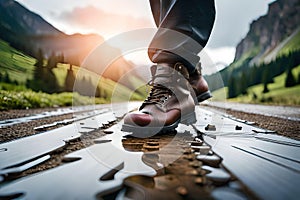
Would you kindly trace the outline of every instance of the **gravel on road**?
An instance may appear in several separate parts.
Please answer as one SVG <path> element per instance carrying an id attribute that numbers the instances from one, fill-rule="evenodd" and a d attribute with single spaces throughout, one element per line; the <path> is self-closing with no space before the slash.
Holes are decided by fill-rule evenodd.
<path id="1" fill-rule="evenodd" d="M 288 118 L 284 118 L 272 116 L 267 116 L 259 114 L 255 114 L 253 110 L 252 109 L 250 114 L 250 112 L 240 111 L 235 110 L 231 108 L 223 108 L 214 106 L 209 104 L 210 105 L 201 105 L 203 106 L 207 109 L 212 110 L 217 110 L 225 114 L 230 115 L 239 119 L 248 121 L 255 122 L 256 126 L 274 131 L 276 131 L 277 134 L 288 137 L 293 139 L 300 140 L 300 125 L 299 121 L 287 119 Z"/>

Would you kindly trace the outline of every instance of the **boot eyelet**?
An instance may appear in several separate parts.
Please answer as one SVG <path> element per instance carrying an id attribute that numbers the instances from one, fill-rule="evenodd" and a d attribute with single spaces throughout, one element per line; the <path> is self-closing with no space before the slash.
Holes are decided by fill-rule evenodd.
<path id="1" fill-rule="evenodd" d="M 165 97 L 161 97 L 163 98 L 160 98 L 160 103 L 163 104 L 167 101 L 166 100 Z"/>

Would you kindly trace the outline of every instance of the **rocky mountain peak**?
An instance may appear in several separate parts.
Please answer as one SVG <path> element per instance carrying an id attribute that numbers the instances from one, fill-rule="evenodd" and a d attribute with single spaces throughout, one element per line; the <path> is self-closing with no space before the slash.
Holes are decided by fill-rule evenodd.
<path id="1" fill-rule="evenodd" d="M 269 5 L 268 13 L 256 20 L 251 23 L 249 32 L 243 40 L 237 45 L 235 57 L 235 61 L 240 60 L 244 54 L 248 56 L 252 54 L 255 57 L 252 59 L 250 64 L 256 63 L 261 61 L 261 57 L 266 55 L 270 52 L 280 43 L 299 29 L 300 13 L 300 0 L 277 0 Z"/>

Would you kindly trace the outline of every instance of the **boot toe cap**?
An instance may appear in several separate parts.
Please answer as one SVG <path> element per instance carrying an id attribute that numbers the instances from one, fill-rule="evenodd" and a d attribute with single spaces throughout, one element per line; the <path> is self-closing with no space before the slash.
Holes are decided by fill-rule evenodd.
<path id="1" fill-rule="evenodd" d="M 133 113 L 129 113 L 125 116 L 124 121 L 125 124 L 136 125 L 141 126 L 145 126 L 149 125 L 152 121 L 153 120 L 151 115 L 146 113 L 140 112 L 131 112 Z"/>

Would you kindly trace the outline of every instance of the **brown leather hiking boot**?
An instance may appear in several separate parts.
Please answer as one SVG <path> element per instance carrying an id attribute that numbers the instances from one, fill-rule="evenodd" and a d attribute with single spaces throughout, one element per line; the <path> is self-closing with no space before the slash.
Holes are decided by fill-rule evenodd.
<path id="1" fill-rule="evenodd" d="M 143 103 L 138 111 L 129 113 L 125 116 L 122 128 L 123 131 L 132 132 L 136 133 L 140 132 L 142 138 L 144 133 L 157 133 L 175 129 L 180 122 L 184 124 L 189 125 L 196 122 L 194 98 L 192 96 L 192 89 L 187 81 L 189 77 L 187 69 L 181 63 L 176 63 L 175 65 L 167 64 L 160 64 L 151 67 L 152 76 L 152 80 L 150 84 L 152 87 L 147 99 Z"/>
<path id="2" fill-rule="evenodd" d="M 201 71 L 201 63 L 198 63 L 197 67 L 196 65 L 196 69 L 195 72 L 189 75 L 189 82 L 193 89 L 194 90 L 197 101 L 195 99 L 195 104 L 202 102 L 212 97 L 212 96 L 209 90 L 208 85 L 206 81 L 203 77 Z"/>

